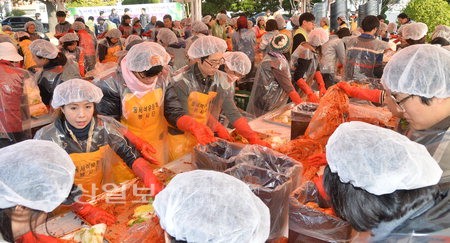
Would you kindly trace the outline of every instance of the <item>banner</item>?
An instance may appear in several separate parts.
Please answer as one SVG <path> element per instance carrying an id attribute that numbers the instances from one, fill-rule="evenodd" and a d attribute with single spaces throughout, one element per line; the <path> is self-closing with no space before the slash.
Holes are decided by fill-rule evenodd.
<path id="1" fill-rule="evenodd" d="M 186 17 L 183 4 L 174 2 L 170 3 L 141 4 L 128 5 L 112 6 L 79 7 L 69 8 L 68 9 L 70 13 L 70 18 L 68 15 L 68 21 L 73 18 L 82 17 L 87 21 L 88 17 L 93 16 L 95 20 L 99 15 L 100 11 L 104 11 L 103 16 L 106 20 L 111 12 L 111 9 L 116 9 L 116 11 L 121 17 L 124 13 L 124 9 L 126 8 L 130 9 L 130 18 L 139 17 L 141 13 L 141 9 L 144 8 L 146 9 L 146 13 L 150 16 L 156 16 L 158 20 L 162 21 L 164 15 L 169 14 L 172 16 L 172 20 L 180 20 Z"/>

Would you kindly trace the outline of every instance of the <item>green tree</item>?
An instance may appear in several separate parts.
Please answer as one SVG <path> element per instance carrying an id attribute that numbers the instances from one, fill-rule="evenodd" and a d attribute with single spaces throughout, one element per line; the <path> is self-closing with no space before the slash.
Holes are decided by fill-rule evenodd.
<path id="1" fill-rule="evenodd" d="M 429 32 L 428 36 L 430 37 L 436 26 L 441 24 L 446 25 L 450 25 L 450 5 L 447 1 L 443 0 L 411 0 L 403 11 L 412 19 L 417 22 L 421 22 L 425 23 L 428 27 Z"/>
<path id="2" fill-rule="evenodd" d="M 20 9 L 13 9 L 10 13 L 9 17 L 10 16 L 21 16 L 26 14 L 26 12 Z"/>
<path id="3" fill-rule="evenodd" d="M 71 7 L 85 7 L 104 6 L 113 6 L 117 4 L 117 0 L 73 0 L 67 3 L 66 2 L 66 7 L 70 8 Z M 127 3 L 122 3 L 125 4 Z"/>

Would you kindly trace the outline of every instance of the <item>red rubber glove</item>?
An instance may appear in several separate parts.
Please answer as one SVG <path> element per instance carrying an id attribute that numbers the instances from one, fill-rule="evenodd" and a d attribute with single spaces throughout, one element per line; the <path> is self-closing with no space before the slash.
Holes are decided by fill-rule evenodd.
<path id="1" fill-rule="evenodd" d="M 116 218 L 111 214 L 100 208 L 95 207 L 92 205 L 88 203 L 87 203 L 76 202 L 71 205 L 72 209 L 73 212 L 85 220 L 90 224 L 93 225 L 101 223 L 106 223 L 104 224 L 110 225 L 114 224 L 116 222 Z"/>
<path id="2" fill-rule="evenodd" d="M 212 142 L 215 142 L 216 140 L 213 133 L 209 127 L 196 121 L 191 117 L 186 115 L 184 115 L 177 120 L 177 127 L 181 130 L 188 132 L 190 132 L 197 140 L 200 144 L 205 145 Z"/>
<path id="3" fill-rule="evenodd" d="M 360 99 L 366 100 L 377 103 L 381 103 L 382 99 L 382 91 L 377 89 L 366 89 L 353 86 L 346 82 L 341 81 L 336 85 L 340 88 L 345 91 L 345 92 L 348 96 Z"/>
<path id="4" fill-rule="evenodd" d="M 233 125 L 236 129 L 236 131 L 248 140 L 250 144 L 256 144 L 270 148 L 272 148 L 270 144 L 258 138 L 257 134 L 252 130 L 248 124 L 247 119 L 243 117 L 241 117 L 234 122 Z"/>
<path id="5" fill-rule="evenodd" d="M 214 130 L 217 133 L 218 137 L 219 137 L 228 141 L 233 142 L 234 140 L 231 136 L 227 129 L 221 124 L 218 121 L 215 125 Z"/>
<path id="6" fill-rule="evenodd" d="M 319 103 L 319 99 L 314 93 L 310 87 L 303 78 L 300 78 L 297 82 L 297 84 L 300 88 L 308 97 L 308 101 L 311 102 L 315 103 Z"/>
<path id="7" fill-rule="evenodd" d="M 294 90 L 293 90 L 288 94 L 290 98 L 295 104 L 299 104 L 303 102 L 301 98 L 298 93 Z"/>
<path id="8" fill-rule="evenodd" d="M 151 163 L 159 166 L 162 164 L 154 158 L 151 154 L 155 154 L 157 152 L 155 148 L 150 144 L 132 133 L 133 132 L 127 131 L 124 135 L 130 142 L 131 143 L 138 149 L 142 156 L 144 158 Z"/>
<path id="9" fill-rule="evenodd" d="M 153 170 L 147 161 L 142 158 L 138 158 L 133 162 L 132 169 L 135 174 L 144 181 L 144 185 L 152 190 L 152 196 L 156 195 L 163 189 L 163 185 L 153 173 Z"/>
<path id="10" fill-rule="evenodd" d="M 314 75 L 314 77 L 318 85 L 319 89 L 320 97 L 324 96 L 326 92 L 326 89 L 322 74 L 321 73 L 320 71 L 316 71 Z"/>

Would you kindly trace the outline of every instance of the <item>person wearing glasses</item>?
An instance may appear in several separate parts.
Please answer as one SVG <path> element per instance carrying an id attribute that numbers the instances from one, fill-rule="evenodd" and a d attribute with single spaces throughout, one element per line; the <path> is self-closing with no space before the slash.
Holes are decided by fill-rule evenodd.
<path id="1" fill-rule="evenodd" d="M 383 75 L 381 79 L 386 91 L 378 90 L 369 90 L 349 86 L 347 83 L 341 82 L 337 84 L 350 96 L 378 103 L 386 103 L 391 112 L 395 115 L 406 120 L 409 124 L 409 130 L 405 133 L 410 139 L 424 145 L 436 161 L 438 161 L 444 172 L 440 183 L 450 183 L 450 68 L 450 52 L 441 47 L 427 44 L 418 44 L 403 49 L 396 53 L 385 67 Z M 426 62 L 426 68 L 423 67 Z"/>
<path id="2" fill-rule="evenodd" d="M 233 87 L 228 80 L 228 75 L 218 69 L 220 66 L 225 63 L 224 54 L 227 48 L 226 42 L 222 39 L 212 36 L 201 36 L 191 45 L 188 51 L 188 56 L 195 63 L 181 70 L 179 73 L 174 76 L 174 88 L 182 106 L 196 121 L 202 124 L 207 125 L 220 137 L 224 139 L 232 140 L 226 128 L 217 121 L 220 113 L 222 111 L 239 134 L 246 138 L 252 144 L 259 144 L 265 146 L 271 146 L 258 138 L 256 133 L 251 129 L 245 117 L 241 115 L 233 100 Z M 169 127 L 169 142 L 170 148 L 169 155 L 171 159 L 175 159 L 187 153 L 191 152 L 193 148 L 197 143 L 192 136 L 172 127 Z"/>
<path id="3" fill-rule="evenodd" d="M 171 58 L 162 46 L 153 42 L 143 42 L 133 46 L 122 60 L 118 69 L 94 81 L 102 90 L 104 95 L 97 107 L 99 114 L 111 116 L 118 120 L 140 139 L 154 147 L 156 151 L 153 157 L 162 164 L 169 162 L 168 153 L 167 134 L 168 124 L 184 132 L 192 134 L 196 143 L 206 144 L 215 140 L 213 134 L 207 126 L 196 121 L 187 114 L 179 100 L 172 84 L 168 64 Z"/>

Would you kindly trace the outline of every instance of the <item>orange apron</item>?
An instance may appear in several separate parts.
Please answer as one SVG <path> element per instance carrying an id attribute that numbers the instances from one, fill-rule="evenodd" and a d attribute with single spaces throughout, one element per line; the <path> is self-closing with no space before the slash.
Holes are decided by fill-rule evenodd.
<path id="1" fill-rule="evenodd" d="M 206 125 L 208 121 L 210 110 L 211 101 L 216 97 L 217 93 L 211 91 L 206 94 L 200 92 L 194 91 L 189 94 L 188 101 L 188 114 L 198 122 Z M 197 140 L 194 136 L 187 132 L 183 134 L 177 135 L 169 135 L 169 160 L 172 161 L 184 155 L 193 151 L 193 147 L 197 144 Z"/>
<path id="2" fill-rule="evenodd" d="M 156 89 L 146 94 L 140 98 L 131 93 L 125 94 L 121 104 L 123 108 L 121 122 L 123 124 L 134 134 L 152 145 L 157 151 L 153 156 L 161 163 L 164 164 L 168 162 L 167 141 L 167 123 L 164 116 L 163 110 L 164 94 L 162 88 L 156 88 Z"/>
<path id="3" fill-rule="evenodd" d="M 102 63 L 113 62 L 118 63 L 118 59 L 119 57 L 114 54 L 121 50 L 122 50 L 122 48 L 120 44 L 110 47 L 107 49 L 107 53 L 104 60 L 103 59 Z"/>

